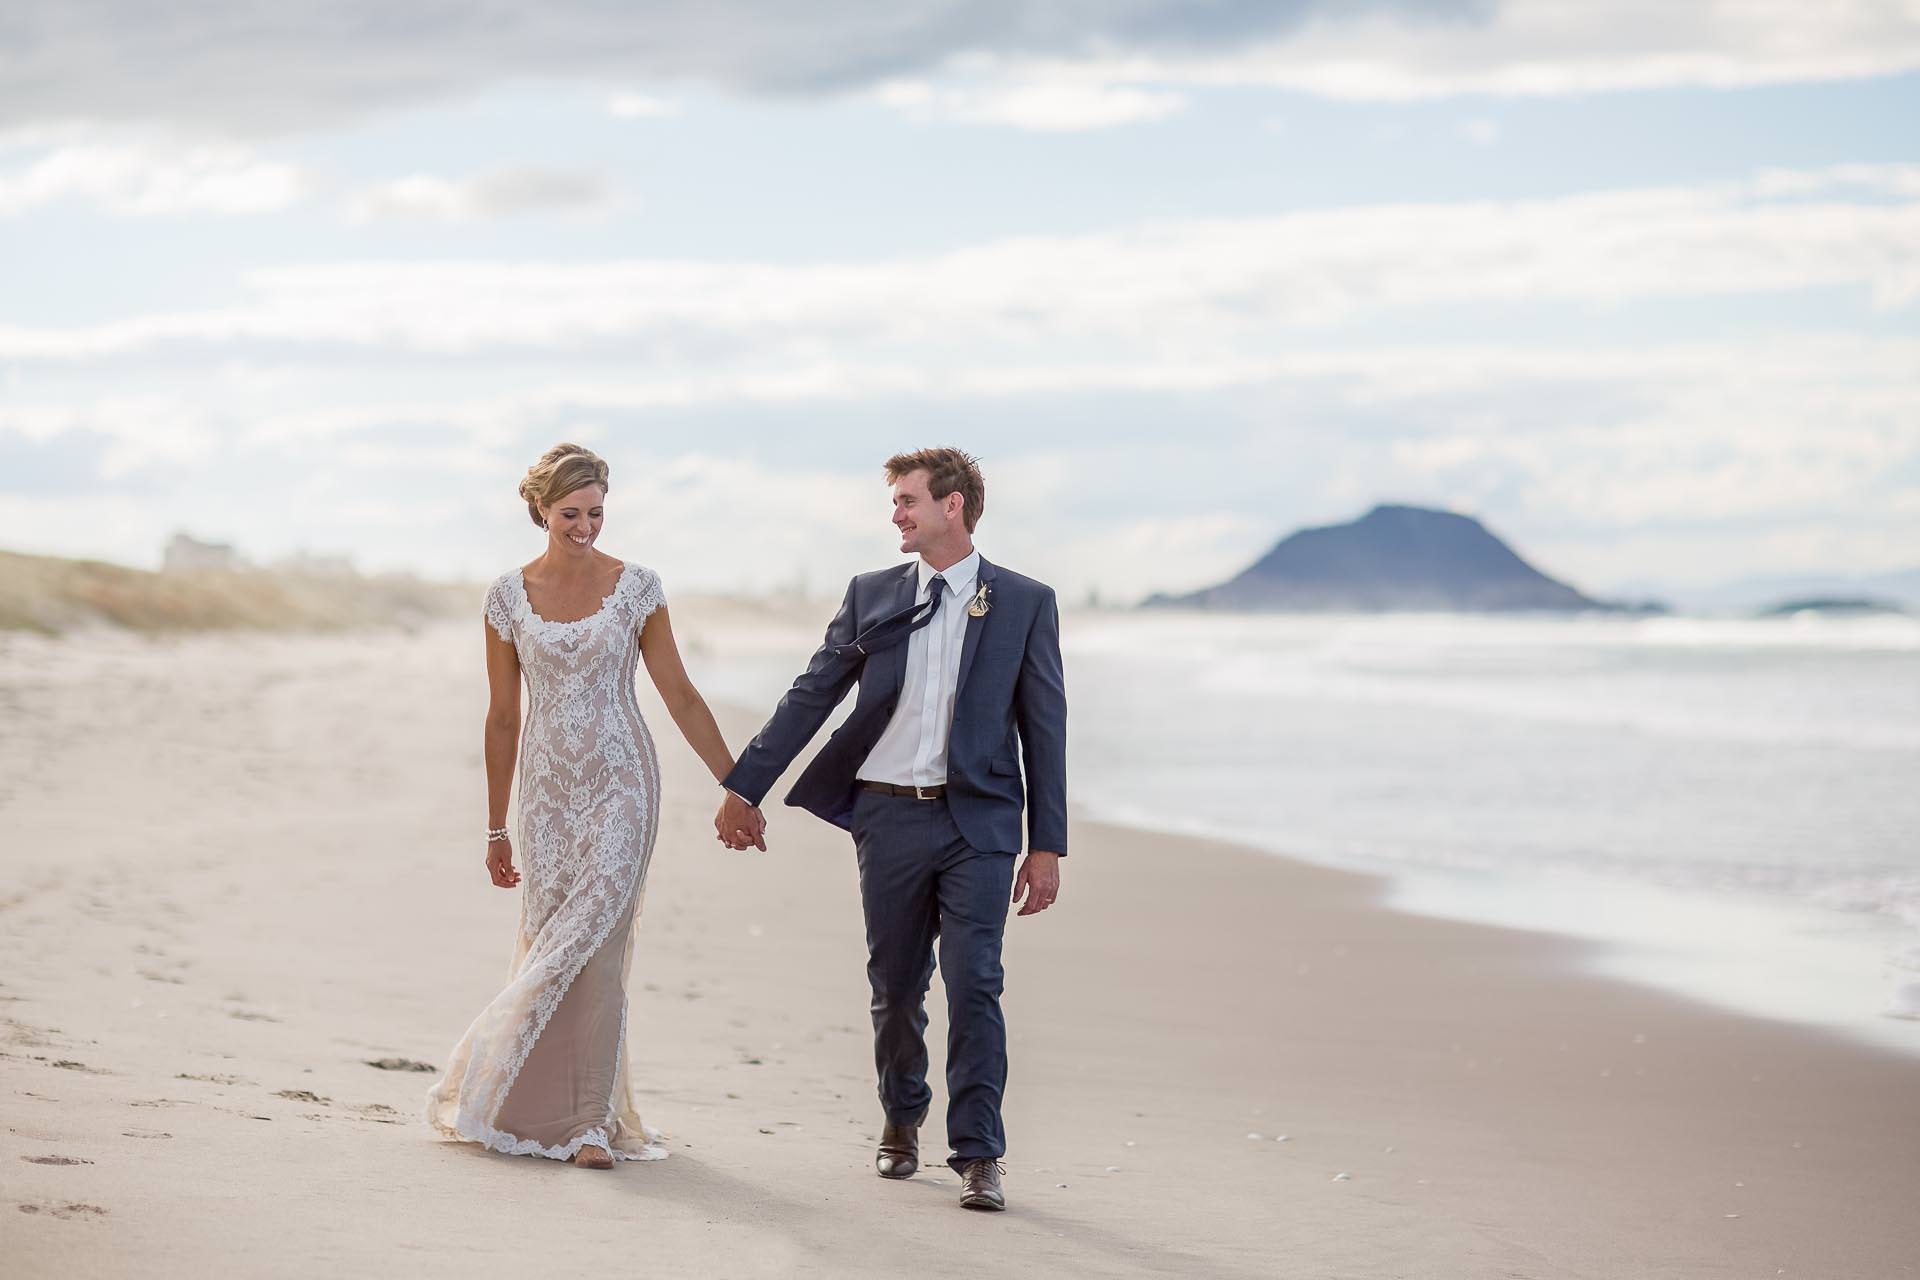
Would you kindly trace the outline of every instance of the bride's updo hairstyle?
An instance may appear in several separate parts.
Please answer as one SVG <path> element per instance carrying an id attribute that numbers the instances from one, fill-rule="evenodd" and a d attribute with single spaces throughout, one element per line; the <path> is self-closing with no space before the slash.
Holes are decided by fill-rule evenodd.
<path id="1" fill-rule="evenodd" d="M 604 490 L 608 487 L 609 467 L 596 453 L 578 445 L 563 442 L 548 450 L 527 472 L 519 487 L 519 494 L 527 503 L 530 517 L 537 526 L 546 529 L 546 523 L 540 513 L 540 506 L 549 506 L 567 494 L 589 485 L 598 485 Z"/>

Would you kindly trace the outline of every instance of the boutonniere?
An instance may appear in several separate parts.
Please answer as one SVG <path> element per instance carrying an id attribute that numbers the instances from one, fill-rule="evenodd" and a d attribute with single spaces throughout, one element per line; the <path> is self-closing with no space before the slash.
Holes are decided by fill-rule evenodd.
<path id="1" fill-rule="evenodd" d="M 990 586 L 982 583 L 967 607 L 966 611 L 969 616 L 975 618 L 984 617 L 989 611 L 991 607 L 990 594 Z"/>

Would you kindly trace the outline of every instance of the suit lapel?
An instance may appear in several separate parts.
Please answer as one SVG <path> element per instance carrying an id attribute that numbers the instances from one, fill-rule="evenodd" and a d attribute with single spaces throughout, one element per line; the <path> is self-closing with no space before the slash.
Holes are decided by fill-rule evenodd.
<path id="1" fill-rule="evenodd" d="M 963 690 L 983 632 L 993 619 L 994 613 L 991 607 L 985 615 L 977 617 L 969 615 L 965 629 L 955 688 L 956 706 L 960 694 Z M 981 556 L 979 563 L 977 579 L 978 587 L 989 587 L 995 576 L 994 567 Z M 965 603 L 971 604 L 970 597 Z"/>
<path id="2" fill-rule="evenodd" d="M 885 617 L 904 609 L 913 604 L 918 595 L 918 560 L 906 564 L 904 575 L 895 586 L 893 597 L 886 605 L 881 615 Z M 903 689 L 906 670 L 907 643 L 897 643 L 886 649 L 879 656 L 887 664 L 886 673 L 893 700 L 897 701 Z"/>

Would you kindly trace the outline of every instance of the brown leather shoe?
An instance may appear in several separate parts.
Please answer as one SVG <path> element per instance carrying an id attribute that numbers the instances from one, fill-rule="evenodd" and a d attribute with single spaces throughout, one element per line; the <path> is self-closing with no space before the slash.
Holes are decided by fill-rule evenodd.
<path id="1" fill-rule="evenodd" d="M 903 1179 L 911 1177 L 918 1170 L 918 1126 L 886 1122 L 876 1151 L 875 1166 L 879 1176 L 891 1179 Z"/>
<path id="2" fill-rule="evenodd" d="M 967 1160 L 959 1171 L 963 1182 L 963 1190 L 960 1200 L 962 1207 L 975 1210 L 998 1211 L 1005 1209 L 1005 1201 L 1001 1180 L 1002 1169 L 998 1160 L 988 1157 Z"/>

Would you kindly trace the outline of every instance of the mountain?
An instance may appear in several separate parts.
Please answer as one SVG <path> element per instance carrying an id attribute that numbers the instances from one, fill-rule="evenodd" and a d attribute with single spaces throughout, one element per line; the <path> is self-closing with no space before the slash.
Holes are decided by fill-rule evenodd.
<path id="1" fill-rule="evenodd" d="M 1146 606 L 1249 611 L 1567 611 L 1628 608 L 1591 599 L 1571 586 L 1541 574 L 1471 516 L 1405 505 L 1379 505 L 1352 523 L 1299 530 L 1285 538 L 1256 563 L 1225 583 L 1182 596 L 1154 596 Z"/>

